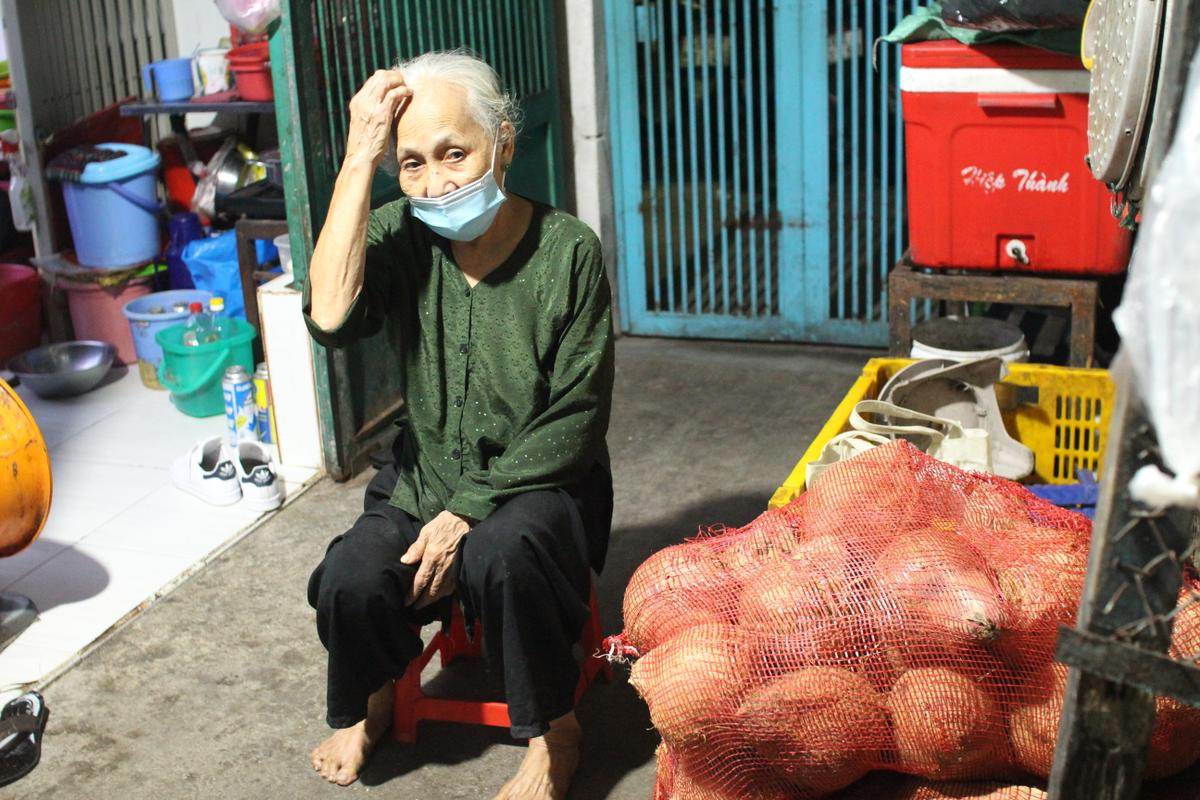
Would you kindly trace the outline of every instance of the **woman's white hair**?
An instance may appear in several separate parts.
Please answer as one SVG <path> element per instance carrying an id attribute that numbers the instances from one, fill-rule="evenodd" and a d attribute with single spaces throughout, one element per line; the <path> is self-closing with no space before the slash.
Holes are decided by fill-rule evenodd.
<path id="1" fill-rule="evenodd" d="M 502 124 L 508 121 L 515 131 L 519 129 L 519 106 L 512 95 L 503 91 L 496 71 L 486 62 L 468 50 L 461 49 L 428 52 L 398 63 L 394 68 L 402 73 L 405 83 L 416 91 L 421 83 L 428 79 L 437 79 L 461 86 L 465 91 L 469 113 L 490 137 L 496 137 Z M 398 168 L 394 132 L 381 166 L 388 174 L 397 174 Z"/>

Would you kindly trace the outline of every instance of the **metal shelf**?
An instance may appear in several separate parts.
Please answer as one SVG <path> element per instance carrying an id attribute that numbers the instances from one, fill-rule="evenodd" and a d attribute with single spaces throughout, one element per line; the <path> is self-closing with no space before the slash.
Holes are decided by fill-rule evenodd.
<path id="1" fill-rule="evenodd" d="M 220 102 L 180 101 L 165 103 L 132 103 L 121 106 L 120 110 L 121 116 L 143 116 L 159 114 L 179 114 L 209 112 L 224 112 L 248 114 L 275 114 L 274 102 L 230 101 Z"/>

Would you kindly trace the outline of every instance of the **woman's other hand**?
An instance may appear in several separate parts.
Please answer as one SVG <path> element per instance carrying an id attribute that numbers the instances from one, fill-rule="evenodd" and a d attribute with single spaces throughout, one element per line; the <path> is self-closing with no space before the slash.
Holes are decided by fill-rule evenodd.
<path id="1" fill-rule="evenodd" d="M 463 518 L 448 511 L 443 511 L 421 529 L 417 540 L 401 558 L 401 562 L 408 565 L 419 564 L 408 599 L 409 603 L 420 609 L 453 592 L 456 586 L 452 568 L 461 541 L 470 531 L 470 524 Z"/>
<path id="2" fill-rule="evenodd" d="M 398 117 L 402 113 L 403 105 L 412 94 L 411 88 L 407 87 L 400 72 L 393 70 L 377 70 L 365 83 L 349 103 L 350 121 L 347 141 L 346 160 L 360 160 L 373 168 L 379 165 L 385 154 Z"/>

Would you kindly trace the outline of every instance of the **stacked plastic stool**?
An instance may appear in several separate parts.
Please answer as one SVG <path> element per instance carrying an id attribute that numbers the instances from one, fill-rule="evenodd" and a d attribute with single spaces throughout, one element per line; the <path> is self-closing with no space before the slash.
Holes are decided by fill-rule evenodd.
<path id="1" fill-rule="evenodd" d="M 404 675 L 395 681 L 395 697 L 393 713 L 393 735 L 396 740 L 409 743 L 415 742 L 417 723 L 423 720 L 455 722 L 505 728 L 512 726 L 507 704 L 502 702 L 462 700 L 428 696 L 422 691 L 421 680 L 422 671 L 437 654 L 443 668 L 459 658 L 481 656 L 480 637 L 469 638 L 458 605 L 454 604 L 449 630 L 439 630 L 427 645 L 420 656 L 410 663 Z M 579 640 L 583 656 L 575 697 L 577 703 L 594 680 L 601 675 L 610 682 L 612 678 L 611 666 L 607 660 L 592 656 L 603 643 L 594 582 L 591 587 L 589 601 L 590 613 Z"/>

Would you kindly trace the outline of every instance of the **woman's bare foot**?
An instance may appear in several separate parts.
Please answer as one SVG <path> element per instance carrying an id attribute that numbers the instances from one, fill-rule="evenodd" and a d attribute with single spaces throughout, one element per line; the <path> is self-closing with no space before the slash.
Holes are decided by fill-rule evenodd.
<path id="1" fill-rule="evenodd" d="M 494 800 L 561 800 L 565 797 L 580 758 L 581 727 L 573 711 L 550 723 L 550 730 L 544 735 L 530 740 L 526 756 L 516 776 L 499 791 Z"/>
<path id="2" fill-rule="evenodd" d="M 388 681 L 383 687 L 369 697 L 367 717 L 352 727 L 339 729 L 312 751 L 312 766 L 328 781 L 345 787 L 357 780 L 369 756 L 390 725 L 393 707 L 394 690 L 392 682 Z"/>

